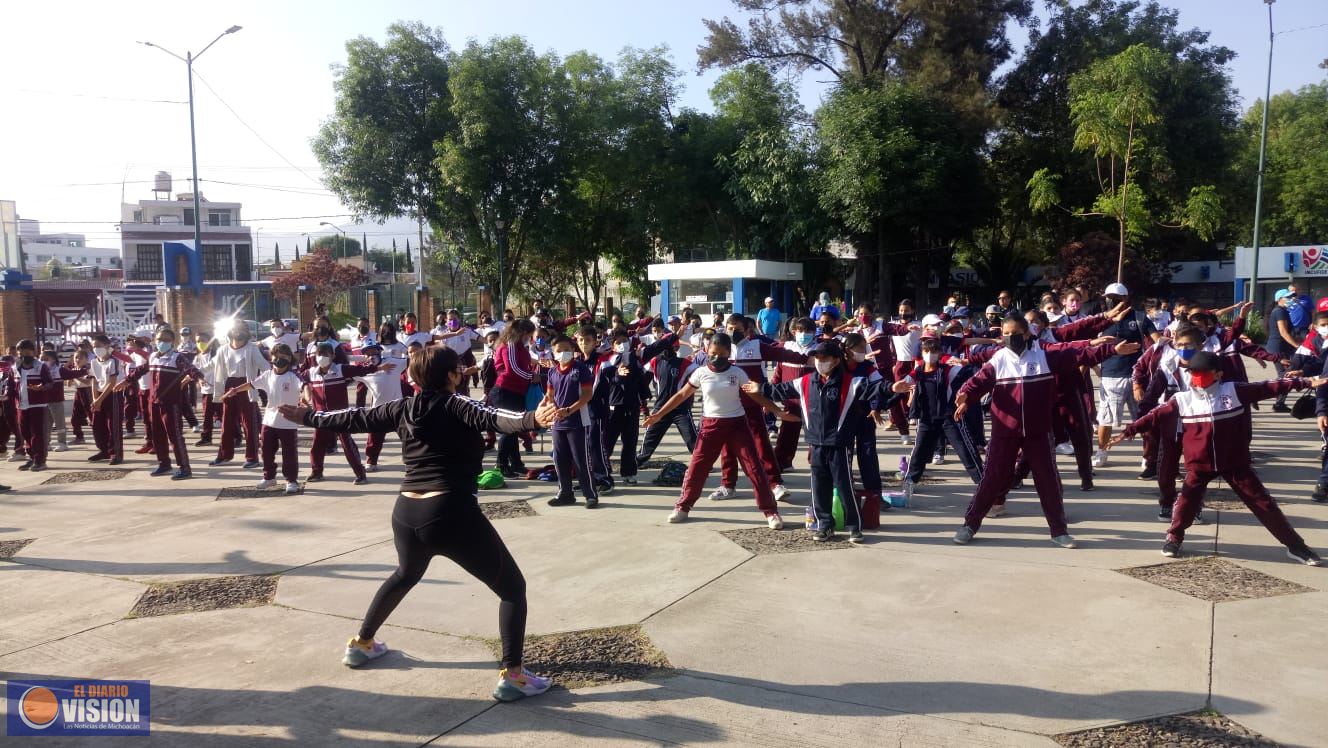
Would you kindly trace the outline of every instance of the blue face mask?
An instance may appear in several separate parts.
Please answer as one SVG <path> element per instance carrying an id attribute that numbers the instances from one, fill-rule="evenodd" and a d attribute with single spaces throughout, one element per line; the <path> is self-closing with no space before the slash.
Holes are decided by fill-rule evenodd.
<path id="1" fill-rule="evenodd" d="M 796 338 L 796 340 L 799 345 L 806 346 L 810 346 L 814 341 L 814 334 L 809 332 L 798 332 Z"/>
<path id="2" fill-rule="evenodd" d="M 1177 353 L 1182 360 L 1189 361 L 1196 355 L 1198 349 L 1177 349 Z"/>
<path id="3" fill-rule="evenodd" d="M 171 351 L 173 347 L 173 343 L 166 341 L 158 341 L 156 344 L 156 348 L 159 353 L 165 354 Z"/>

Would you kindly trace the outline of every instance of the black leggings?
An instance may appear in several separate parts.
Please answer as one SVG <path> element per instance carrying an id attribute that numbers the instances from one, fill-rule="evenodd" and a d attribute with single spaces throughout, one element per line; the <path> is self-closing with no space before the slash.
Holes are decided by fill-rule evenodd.
<path id="1" fill-rule="evenodd" d="M 395 546 L 398 554 L 398 567 L 378 590 L 366 614 L 359 633 L 360 639 L 372 639 L 380 627 L 405 596 L 421 579 L 435 555 L 445 556 L 485 584 L 500 597 L 499 621 L 504 667 L 518 666 L 522 661 L 527 608 L 525 580 L 501 538 L 481 511 L 474 495 L 444 494 L 433 498 L 414 499 L 399 494 L 392 517 Z"/>
<path id="2" fill-rule="evenodd" d="M 503 433 L 498 436 L 498 449 L 497 462 L 499 469 L 506 468 L 515 468 L 523 464 L 517 447 L 518 435 L 514 433 Z M 490 398 L 494 407 L 523 413 L 526 409 L 526 400 L 525 396 L 495 386 L 490 392 Z"/>

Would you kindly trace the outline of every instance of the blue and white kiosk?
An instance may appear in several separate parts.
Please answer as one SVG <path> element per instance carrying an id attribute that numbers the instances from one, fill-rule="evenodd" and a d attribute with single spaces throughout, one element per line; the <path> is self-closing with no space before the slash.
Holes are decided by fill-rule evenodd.
<path id="1" fill-rule="evenodd" d="M 704 318 L 713 313 L 754 314 L 762 308 L 765 296 L 774 297 L 778 308 L 786 314 L 793 308 L 796 288 L 804 278 L 802 264 L 760 260 L 732 260 L 726 261 L 653 264 L 648 266 L 648 280 L 660 282 L 661 313 L 666 315 L 677 314 L 687 306 Z"/>

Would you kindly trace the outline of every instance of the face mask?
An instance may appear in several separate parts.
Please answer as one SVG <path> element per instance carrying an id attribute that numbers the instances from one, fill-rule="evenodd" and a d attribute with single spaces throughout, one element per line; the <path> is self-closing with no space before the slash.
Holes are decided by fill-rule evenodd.
<path id="1" fill-rule="evenodd" d="M 1007 335 L 1003 337 L 1005 346 L 1013 352 L 1017 354 L 1022 354 L 1027 346 L 1027 337 L 1021 334 Z"/>
<path id="2" fill-rule="evenodd" d="M 1191 382 L 1194 387 L 1201 389 L 1207 389 L 1216 383 L 1216 372 L 1210 371 L 1199 372 L 1198 370 L 1191 373 Z"/>
<path id="3" fill-rule="evenodd" d="M 734 330 L 730 335 L 734 343 L 738 343 L 745 339 L 745 333 L 742 331 Z"/>
<path id="4" fill-rule="evenodd" d="M 94 348 L 93 352 L 95 356 L 101 359 L 106 359 L 109 355 L 109 350 L 105 348 Z"/>
<path id="5" fill-rule="evenodd" d="M 1080 308 L 1080 302 L 1076 301 L 1071 301 L 1066 303 L 1064 307 L 1066 312 L 1070 314 L 1073 314 L 1078 312 Z"/>
<path id="6" fill-rule="evenodd" d="M 823 376 L 827 376 L 836 368 L 838 361 L 834 359 L 828 359 L 816 358 L 814 361 L 815 367 L 818 373 Z"/>
<path id="7" fill-rule="evenodd" d="M 413 322 L 405 322 L 404 329 L 407 334 L 413 334 L 416 329 L 416 324 Z"/>
<path id="8" fill-rule="evenodd" d="M 1182 360 L 1187 361 L 1191 360 L 1199 350 L 1195 349 L 1177 349 L 1177 353 Z"/>
<path id="9" fill-rule="evenodd" d="M 369 327 L 366 325 L 358 327 L 358 331 L 361 336 L 369 336 Z"/>
<path id="10" fill-rule="evenodd" d="M 396 338 L 395 333 L 389 332 L 381 332 L 379 338 L 385 343 L 391 343 L 395 342 Z"/>
<path id="11" fill-rule="evenodd" d="M 933 365 L 939 363 L 940 353 L 930 352 L 928 353 L 923 353 L 923 359 L 925 363 Z"/>
<path id="12" fill-rule="evenodd" d="M 613 346 L 613 350 L 617 353 L 622 354 L 627 352 L 628 348 L 627 343 L 615 343 Z"/>
<path id="13" fill-rule="evenodd" d="M 799 332 L 796 337 L 796 342 L 800 345 L 805 347 L 811 345 L 814 341 L 814 334 L 809 332 Z"/>
<path id="14" fill-rule="evenodd" d="M 1041 330 L 1040 323 L 1030 323 L 1029 326 L 1031 334 L 1035 336 L 1039 334 Z"/>
<path id="15" fill-rule="evenodd" d="M 562 364 L 568 364 L 574 359 L 574 352 L 570 351 L 561 351 L 556 354 L 556 360 Z"/>
<path id="16" fill-rule="evenodd" d="M 273 366 L 278 369 L 285 369 L 289 367 L 291 363 L 290 359 L 282 357 L 272 359 Z"/>
<path id="17" fill-rule="evenodd" d="M 899 316 L 902 321 L 906 322 L 910 322 L 914 320 L 915 316 L 913 313 L 903 313 L 901 312 Z"/>
<path id="18" fill-rule="evenodd" d="M 275 326 L 270 329 L 272 336 L 276 337 L 280 337 L 284 332 L 284 328 Z"/>
<path id="19" fill-rule="evenodd" d="M 328 356 L 319 356 L 315 358 L 319 367 L 324 369 L 329 367 L 332 363 L 332 357 Z"/>
<path id="20" fill-rule="evenodd" d="M 1328 325 L 1321 325 L 1316 327 L 1317 331 L 1322 338 L 1328 338 Z"/>
<path id="21" fill-rule="evenodd" d="M 709 365 L 711 369 L 717 372 L 725 371 L 730 365 L 729 358 L 726 356 L 717 356 L 712 359 Z"/>
<path id="22" fill-rule="evenodd" d="M 31 355 L 21 355 L 20 359 L 22 366 L 27 367 L 32 367 L 35 361 L 35 357 Z"/>
<path id="23" fill-rule="evenodd" d="M 867 325 L 871 323 L 872 319 L 870 315 L 863 314 L 858 317 L 859 322 L 863 325 Z"/>
<path id="24" fill-rule="evenodd" d="M 448 329 L 454 331 L 460 328 L 460 322 L 457 320 L 448 320 L 447 325 Z"/>
<path id="25" fill-rule="evenodd" d="M 546 340 L 542 337 L 537 337 L 534 339 L 534 343 L 537 348 L 542 348 L 545 344 Z"/>
<path id="26" fill-rule="evenodd" d="M 156 344 L 156 350 L 161 354 L 165 354 L 171 351 L 174 346 L 170 341 L 158 341 Z"/>
<path id="27" fill-rule="evenodd" d="M 504 316 L 503 319 L 504 323 L 509 323 L 513 322 L 514 318 L 509 316 Z"/>

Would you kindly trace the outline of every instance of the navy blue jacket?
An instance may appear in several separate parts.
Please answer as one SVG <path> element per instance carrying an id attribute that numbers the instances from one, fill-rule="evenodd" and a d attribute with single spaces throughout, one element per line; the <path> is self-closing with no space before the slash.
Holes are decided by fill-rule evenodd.
<path id="1" fill-rule="evenodd" d="M 849 447 L 854 443 L 858 422 L 866 417 L 870 401 L 888 396 L 890 382 L 876 374 L 874 378 L 847 373 L 842 363 L 823 382 L 819 374 L 810 374 L 789 382 L 764 385 L 763 392 L 768 399 L 779 401 L 798 399 L 801 405 L 803 426 L 808 444 L 821 447 Z"/>

